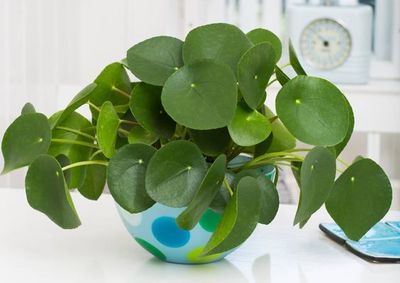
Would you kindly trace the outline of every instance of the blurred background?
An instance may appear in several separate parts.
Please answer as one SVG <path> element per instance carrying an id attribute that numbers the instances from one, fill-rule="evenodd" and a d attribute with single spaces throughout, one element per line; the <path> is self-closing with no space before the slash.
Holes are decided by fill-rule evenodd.
<path id="1" fill-rule="evenodd" d="M 237 25 L 246 32 L 257 27 L 270 29 L 284 40 L 286 55 L 288 38 L 291 38 L 302 62 L 309 74 L 328 78 L 336 81 L 353 106 L 356 121 L 355 132 L 348 147 L 342 154 L 343 159 L 350 161 L 360 154 L 372 158 L 381 164 L 389 175 L 395 191 L 394 207 L 400 207 L 400 29 L 400 0 L 370 0 L 366 1 L 348 0 L 305 1 L 283 0 L 0 0 L 0 137 L 4 134 L 6 127 L 18 116 L 23 105 L 28 101 L 34 104 L 37 110 L 49 115 L 64 107 L 81 88 L 95 79 L 105 65 L 124 58 L 126 50 L 134 44 L 149 37 L 164 34 L 184 39 L 187 32 L 194 27 L 208 23 L 225 22 Z M 292 176 L 283 171 L 284 178 L 279 185 L 282 203 L 293 203 L 298 201 L 298 189 Z M 0 187 L 23 188 L 25 170 L 23 169 L 5 176 L 0 176 Z M 278 87 L 273 85 L 268 92 L 268 102 L 272 107 Z M 280 64 L 285 65 L 289 60 L 283 55 Z M 0 160 L 1 168 L 4 160 Z"/>

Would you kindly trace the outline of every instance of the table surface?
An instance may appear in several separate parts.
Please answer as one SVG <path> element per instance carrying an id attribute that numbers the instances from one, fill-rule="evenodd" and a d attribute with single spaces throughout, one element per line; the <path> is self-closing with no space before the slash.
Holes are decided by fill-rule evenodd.
<path id="1" fill-rule="evenodd" d="M 111 197 L 104 194 L 98 202 L 89 201 L 74 193 L 73 197 L 83 225 L 77 229 L 65 231 L 59 228 L 42 214 L 33 210 L 27 205 L 24 190 L 0 189 L 0 282 L 80 283 L 137 282 L 183 282 L 187 283 L 222 282 L 227 279 L 230 283 L 295 282 L 364 282 L 400 282 L 400 264 L 378 264 L 365 261 L 329 239 L 318 228 L 318 223 L 331 221 L 324 209 L 315 214 L 302 230 L 291 225 L 295 212 L 295 206 L 282 205 L 274 222 L 267 226 L 259 225 L 253 235 L 239 249 L 222 261 L 212 264 L 190 266 L 165 263 L 153 258 L 133 241 L 120 220 Z M 400 212 L 391 211 L 386 219 L 400 220 Z"/>

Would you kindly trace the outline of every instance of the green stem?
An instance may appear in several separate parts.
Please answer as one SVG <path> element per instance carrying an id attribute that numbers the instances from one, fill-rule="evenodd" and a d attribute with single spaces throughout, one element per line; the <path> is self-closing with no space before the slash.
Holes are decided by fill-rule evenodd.
<path id="1" fill-rule="evenodd" d="M 102 150 L 100 149 L 96 151 L 90 156 L 90 160 L 91 160 L 96 156 L 101 153 L 102 153 Z"/>
<path id="2" fill-rule="evenodd" d="M 77 134 L 90 139 L 95 140 L 95 137 L 92 136 L 86 133 L 84 133 L 78 130 L 71 128 L 59 126 L 57 126 L 56 129 L 64 130 L 70 132 Z"/>
<path id="3" fill-rule="evenodd" d="M 267 84 L 267 88 L 268 87 L 274 83 L 274 82 L 278 81 L 276 78 L 272 80 Z"/>
<path id="4" fill-rule="evenodd" d="M 343 160 L 339 158 L 337 158 L 338 163 L 339 162 L 346 167 L 346 168 L 350 166 L 350 164 L 349 164 Z"/>
<path id="5" fill-rule="evenodd" d="M 287 156 L 291 157 L 295 160 L 299 161 L 303 161 L 305 157 L 289 152 L 275 152 L 271 153 L 267 153 L 260 156 L 246 163 L 242 166 L 234 170 L 236 171 L 240 171 L 247 168 L 261 165 L 263 164 L 262 162 L 270 161 L 270 160 L 275 158 L 276 157 L 283 157 Z"/>
<path id="6" fill-rule="evenodd" d="M 93 104 L 92 102 L 88 101 L 88 105 L 90 106 L 98 112 L 100 112 L 100 108 Z"/>
<path id="7" fill-rule="evenodd" d="M 98 149 L 100 148 L 97 145 L 86 142 L 78 141 L 63 139 L 51 139 L 51 142 L 54 143 L 64 144 L 79 145 L 88 147 Z"/>
<path id="8" fill-rule="evenodd" d="M 303 148 L 299 148 L 297 149 L 287 150 L 287 152 L 307 152 L 312 150 L 313 149 Z M 350 164 L 343 160 L 337 157 L 336 160 L 346 167 L 346 168 L 350 166 Z"/>
<path id="9" fill-rule="evenodd" d="M 84 161 L 73 163 L 62 168 L 63 171 L 76 167 L 80 166 L 93 165 L 99 165 L 108 166 L 108 162 L 106 161 L 96 160 L 92 160 L 94 161 Z"/>
<path id="10" fill-rule="evenodd" d="M 228 180 L 225 178 L 224 179 L 224 184 L 227 190 L 231 196 L 233 195 L 233 191 L 230 185 L 229 184 Z"/>
<path id="11" fill-rule="evenodd" d="M 121 118 L 120 123 L 123 123 L 132 125 L 136 125 L 139 123 L 132 121 L 128 120 L 124 120 L 122 119 Z"/>
<path id="12" fill-rule="evenodd" d="M 112 86 L 112 90 L 116 91 L 117 93 L 129 99 L 130 99 L 130 95 L 126 92 L 114 86 Z"/>
<path id="13" fill-rule="evenodd" d="M 120 132 L 120 133 L 125 135 L 126 136 L 130 135 L 129 134 L 129 131 L 128 131 L 124 129 L 118 128 L 118 132 Z"/>
<path id="14" fill-rule="evenodd" d="M 291 62 L 287 63 L 279 67 L 281 69 L 283 69 L 292 65 L 289 63 Z"/>

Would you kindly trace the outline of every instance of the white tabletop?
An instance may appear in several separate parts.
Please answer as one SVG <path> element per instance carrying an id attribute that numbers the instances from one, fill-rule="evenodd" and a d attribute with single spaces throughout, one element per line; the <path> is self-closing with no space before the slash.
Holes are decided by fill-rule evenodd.
<path id="1" fill-rule="evenodd" d="M 337 283 L 400 282 L 400 264 L 374 264 L 357 257 L 343 247 L 329 240 L 317 227 L 320 222 L 331 221 L 326 212 L 322 211 L 313 216 L 303 230 L 291 226 L 295 210 L 294 206 L 281 205 L 278 215 L 270 226 L 259 226 L 251 238 L 236 251 L 224 260 L 217 263 L 191 266 L 165 263 L 153 258 L 133 241 L 123 226 L 110 195 L 103 195 L 98 202 L 86 200 L 77 194 L 72 194 L 83 225 L 77 229 L 68 231 L 60 229 L 43 215 L 31 209 L 26 202 L 24 190 L 0 189 L 0 282 L 11 283 L 17 282 L 64 283 L 86 283 L 165 282 L 206 283 L 213 282 L 245 283 L 278 282 L 333 282 Z M 400 212 L 390 212 L 388 219 L 400 219 Z"/>

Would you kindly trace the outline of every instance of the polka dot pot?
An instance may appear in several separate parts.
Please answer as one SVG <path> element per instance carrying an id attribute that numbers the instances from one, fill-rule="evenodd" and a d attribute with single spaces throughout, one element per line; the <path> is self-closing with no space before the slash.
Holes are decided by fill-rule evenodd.
<path id="1" fill-rule="evenodd" d="M 190 231 L 182 229 L 176 224 L 176 218 L 186 208 L 174 208 L 157 203 L 142 213 L 132 214 L 117 205 L 117 208 L 125 226 L 136 242 L 153 255 L 161 260 L 169 262 L 185 264 L 195 264 L 208 263 L 220 260 L 233 251 L 233 250 L 224 253 L 208 256 L 201 256 L 202 251 L 212 235 L 222 217 L 222 215 L 209 209 L 203 214 L 198 224 Z M 259 168 L 268 178 L 272 179 L 274 175 L 275 171 L 274 167 L 267 167 Z"/>

